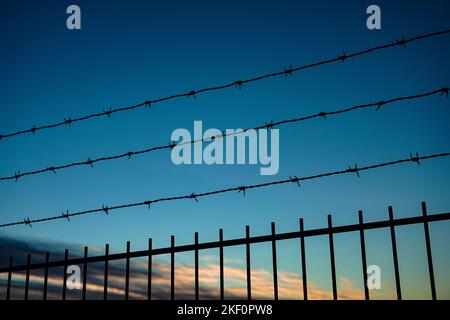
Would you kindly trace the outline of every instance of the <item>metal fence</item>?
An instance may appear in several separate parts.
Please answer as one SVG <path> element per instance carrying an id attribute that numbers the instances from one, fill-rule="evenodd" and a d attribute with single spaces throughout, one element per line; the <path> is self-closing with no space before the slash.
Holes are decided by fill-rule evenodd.
<path id="1" fill-rule="evenodd" d="M 104 262 L 104 287 L 103 298 L 107 300 L 108 288 L 108 265 L 109 261 L 126 259 L 125 274 L 125 300 L 129 299 L 130 258 L 148 257 L 148 287 L 147 296 L 150 301 L 152 294 L 152 257 L 157 255 L 170 254 L 171 260 L 170 291 L 171 301 L 175 298 L 175 253 L 194 251 L 195 255 L 195 299 L 199 300 L 199 251 L 207 249 L 219 249 L 220 267 L 220 298 L 224 300 L 224 247 L 246 245 L 247 299 L 252 300 L 251 275 L 251 260 L 250 256 L 251 244 L 271 242 L 272 246 L 273 276 L 274 300 L 278 299 L 277 249 L 276 242 L 280 240 L 299 239 L 300 243 L 300 255 L 302 282 L 303 298 L 308 300 L 305 238 L 324 235 L 328 235 L 330 256 L 333 299 L 338 300 L 333 234 L 359 231 L 361 252 L 361 270 L 364 281 L 364 298 L 369 301 L 369 289 L 367 285 L 367 267 L 364 230 L 389 228 L 390 232 L 397 299 L 402 299 L 395 229 L 396 226 L 423 224 L 424 228 L 431 295 L 432 299 L 436 301 L 436 291 L 429 230 L 429 222 L 450 220 L 450 212 L 428 215 L 425 202 L 422 202 L 422 216 L 394 219 L 392 206 L 388 208 L 389 219 L 375 222 L 363 222 L 363 212 L 359 210 L 359 223 L 341 226 L 332 226 L 332 216 L 328 214 L 328 227 L 324 228 L 305 230 L 303 220 L 299 218 L 299 230 L 285 233 L 276 233 L 275 223 L 271 223 L 271 234 L 260 236 L 250 236 L 250 227 L 246 226 L 246 237 L 227 240 L 223 240 L 223 230 L 219 229 L 219 241 L 199 243 L 197 232 L 194 236 L 194 244 L 175 246 L 175 237 L 171 236 L 171 247 L 157 248 L 152 248 L 152 238 L 148 242 L 148 250 L 130 251 L 131 245 L 128 241 L 126 252 L 115 254 L 109 254 L 109 243 L 105 247 L 105 255 L 88 257 L 88 247 L 84 247 L 84 257 L 80 258 L 69 259 L 67 248 L 63 260 L 53 261 L 49 260 L 50 255 L 47 251 L 44 263 L 31 263 L 31 255 L 28 254 L 26 265 L 13 265 L 13 256 L 9 257 L 9 266 L 0 268 L 0 274 L 8 273 L 6 299 L 10 300 L 11 286 L 11 277 L 13 272 L 26 271 L 25 290 L 24 300 L 28 300 L 30 270 L 44 269 L 43 299 L 47 300 L 47 285 L 49 268 L 64 267 L 62 299 L 66 300 L 67 286 L 67 266 L 72 265 L 83 265 L 82 294 L 82 299 L 86 300 L 86 287 L 88 267 L 88 263 Z"/>

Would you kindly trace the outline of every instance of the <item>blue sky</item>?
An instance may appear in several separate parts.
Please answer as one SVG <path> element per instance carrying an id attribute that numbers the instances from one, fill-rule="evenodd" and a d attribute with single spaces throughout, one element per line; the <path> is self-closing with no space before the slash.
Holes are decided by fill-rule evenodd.
<path id="1" fill-rule="evenodd" d="M 382 30 L 370 31 L 365 26 L 368 1 L 244 1 L 204 1 L 124 2 L 76 1 L 82 11 L 82 30 L 70 31 L 65 27 L 67 1 L 3 1 L 0 5 L 0 38 L 3 44 L 0 53 L 0 134 L 120 106 L 280 70 L 289 65 L 301 65 L 399 39 L 448 28 L 449 3 L 445 1 L 376 1 L 382 11 Z M 401 102 L 377 112 L 371 110 L 281 127 L 280 132 L 280 170 L 276 176 L 259 176 L 259 166 L 175 166 L 166 151 L 96 165 L 94 169 L 81 167 L 21 179 L 18 183 L 3 181 L 0 185 L 1 223 L 56 215 L 67 209 L 72 212 L 170 195 L 191 193 L 330 171 L 355 164 L 362 165 L 403 158 L 416 151 L 423 155 L 449 151 L 449 99 L 435 96 L 415 101 Z M 271 79 L 244 86 L 242 90 L 232 89 L 159 104 L 149 111 L 144 109 L 75 124 L 72 128 L 59 128 L 3 140 L 0 144 L 0 176 L 11 175 L 17 170 L 25 171 L 165 144 L 169 141 L 172 131 L 178 128 L 193 130 L 194 120 L 202 120 L 204 128 L 240 128 L 398 96 L 418 93 L 449 85 L 450 63 L 450 36 L 446 35 L 339 63 L 311 69 L 288 78 Z M 219 228 L 223 228 L 226 238 L 244 236 L 246 223 L 251 225 L 251 234 L 264 234 L 270 232 L 270 221 L 276 221 L 279 232 L 297 229 L 298 218 L 303 217 L 307 228 L 326 226 L 326 215 L 331 213 L 335 224 L 356 223 L 358 209 L 363 209 L 367 220 L 386 219 L 388 205 L 394 206 L 396 216 L 420 215 L 420 201 L 427 201 L 430 213 L 449 211 L 450 172 L 448 159 L 435 159 L 419 166 L 411 164 L 364 173 L 360 179 L 352 175 L 327 178 L 305 183 L 301 190 L 291 185 L 248 191 L 246 196 L 231 194 L 191 201 L 156 204 L 149 212 L 145 207 L 123 210 L 108 215 L 100 214 L 34 225 L 32 229 L 20 226 L 0 230 L 1 236 L 23 239 L 35 239 L 102 247 L 109 241 L 113 251 L 123 251 L 127 240 L 131 240 L 133 249 L 144 249 L 150 236 L 157 247 L 168 245 L 173 233 L 177 243 L 191 243 L 196 230 L 202 242 L 217 239 Z M 402 270 L 414 274 L 424 272 L 422 252 L 408 253 L 408 243 L 422 238 L 419 228 L 399 231 Z M 330 288 L 327 243 L 311 242 L 313 278 L 321 287 Z M 359 262 L 351 236 L 339 242 L 343 249 L 337 260 L 340 269 L 356 282 L 359 276 L 351 261 Z M 433 250 L 440 253 L 437 270 L 448 270 L 450 259 L 443 246 L 449 240 L 447 223 L 432 227 Z M 385 235 L 373 235 L 369 259 L 386 266 L 387 277 L 392 276 L 390 256 L 383 255 Z M 283 270 L 298 271 L 297 255 L 284 254 Z M 264 249 L 255 252 L 255 263 L 270 267 Z M 442 271 L 442 292 L 450 297 L 450 280 Z M 415 285 L 412 280 L 411 295 L 420 294 L 427 284 Z M 293 243 L 280 249 L 280 254 L 297 250 Z"/>

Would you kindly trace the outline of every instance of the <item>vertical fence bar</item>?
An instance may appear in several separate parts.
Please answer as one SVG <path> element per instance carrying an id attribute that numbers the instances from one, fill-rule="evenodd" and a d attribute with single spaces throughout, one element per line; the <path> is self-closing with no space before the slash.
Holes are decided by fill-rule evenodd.
<path id="1" fill-rule="evenodd" d="M 220 267 L 220 299 L 223 300 L 224 300 L 224 263 L 223 236 L 223 229 L 219 229 L 219 239 L 220 245 L 219 249 Z"/>
<path id="2" fill-rule="evenodd" d="M 251 270 L 250 251 L 250 228 L 248 224 L 246 227 L 246 255 L 247 275 L 247 299 L 250 300 L 251 300 Z"/>
<path id="3" fill-rule="evenodd" d="M 43 300 L 47 300 L 47 296 L 48 280 L 48 272 L 49 256 L 49 252 L 46 252 L 45 265 L 44 272 L 44 276 L 43 293 Z"/>
<path id="4" fill-rule="evenodd" d="M 31 258 L 31 254 L 28 254 L 27 257 L 27 267 L 26 272 L 25 289 L 25 295 L 24 299 L 27 300 L 28 300 L 29 292 L 29 288 L 30 270 Z"/>
<path id="5" fill-rule="evenodd" d="M 199 300 L 199 259 L 198 240 L 198 232 L 195 232 L 195 275 L 195 300 Z"/>
<path id="6" fill-rule="evenodd" d="M 9 259 L 9 265 L 8 276 L 7 285 L 6 300 L 10 300 L 11 285 L 12 271 L 13 260 L 13 256 L 10 256 Z"/>
<path id="7" fill-rule="evenodd" d="M 422 211 L 424 219 L 424 228 L 426 244 L 427 254 L 428 265 L 430 282 L 432 298 L 432 300 L 436 300 L 436 292 L 434 274 L 432 257 L 431 246 L 429 231 L 427 210 L 425 201 L 421 203 L 422 209 Z"/>
<path id="8" fill-rule="evenodd" d="M 108 290 L 108 275 L 109 269 L 108 265 L 109 261 L 109 244 L 106 244 L 105 247 L 105 261 L 104 270 L 104 292 L 103 299 L 106 300 L 107 300 Z"/>
<path id="9" fill-rule="evenodd" d="M 337 288 L 336 277 L 335 262 L 334 247 L 333 234 L 332 219 L 331 215 L 328 215 L 328 220 L 329 238 L 330 254 L 331 270 L 332 280 L 333 296 L 333 300 L 337 300 Z"/>
<path id="10" fill-rule="evenodd" d="M 125 287 L 125 300 L 128 300 L 129 298 L 129 283 L 130 265 L 130 252 L 131 246 L 130 241 L 127 241 L 126 250 L 126 268 Z"/>
<path id="11" fill-rule="evenodd" d="M 392 248 L 393 256 L 394 268 L 396 285 L 397 297 L 398 300 L 402 300 L 401 293 L 400 279 L 399 270 L 398 259 L 396 241 L 394 223 L 393 225 L 394 220 L 393 215 L 393 209 L 390 205 L 388 209 L 389 213 L 389 217 L 390 227 L 391 236 Z"/>
<path id="12" fill-rule="evenodd" d="M 87 264 L 88 252 L 88 248 L 86 245 L 84 248 L 84 253 L 83 272 L 83 279 L 82 296 L 82 300 L 86 300 L 86 294 L 87 276 Z"/>
<path id="13" fill-rule="evenodd" d="M 63 285 L 62 300 L 66 300 L 67 288 L 67 277 L 68 253 L 68 249 L 65 249 L 64 258 L 64 264 Z"/>
<path id="14" fill-rule="evenodd" d="M 175 249 L 174 251 L 175 243 L 175 237 L 173 234 L 171 237 L 171 300 L 174 300 L 175 296 L 175 270 L 174 272 L 175 266 Z"/>
<path id="15" fill-rule="evenodd" d="M 272 249 L 273 267 L 273 274 L 274 296 L 274 300 L 278 300 L 278 286 L 277 267 L 277 262 L 276 245 L 275 236 L 276 232 L 275 231 L 275 224 L 273 221 L 271 224 L 272 245 Z"/>
<path id="16" fill-rule="evenodd" d="M 304 228 L 304 224 L 303 219 L 302 217 L 299 221 L 300 227 L 300 236 L 301 256 L 302 276 L 303 290 L 303 294 L 304 300 L 308 300 L 307 283 L 306 259 L 305 245 Z"/>
<path id="17" fill-rule="evenodd" d="M 148 243 L 148 282 L 147 295 L 148 300 L 151 300 L 152 298 L 152 255 L 152 240 L 153 239 L 149 238 Z"/>
<path id="18" fill-rule="evenodd" d="M 359 210 L 358 215 L 359 215 L 360 235 L 360 241 L 361 251 L 363 275 L 364 287 L 365 300 L 369 300 L 370 299 L 369 292 L 367 284 L 367 264 L 366 255 L 365 242 L 364 227 L 363 218 L 363 214 L 362 210 Z"/>

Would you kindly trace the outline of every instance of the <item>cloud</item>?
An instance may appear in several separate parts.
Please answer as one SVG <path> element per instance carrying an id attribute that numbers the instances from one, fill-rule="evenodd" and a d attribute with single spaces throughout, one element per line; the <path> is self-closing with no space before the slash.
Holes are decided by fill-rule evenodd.
<path id="1" fill-rule="evenodd" d="M 71 245 L 38 241 L 22 241 L 0 236 L 0 265 L 7 265 L 9 255 L 14 255 L 16 264 L 26 264 L 26 254 L 31 253 L 34 261 L 44 260 L 45 251 L 52 251 L 51 259 L 60 259 L 65 248 L 69 248 L 71 255 L 82 256 L 82 246 L 74 244 Z M 199 267 L 200 299 L 219 299 L 219 265 L 215 256 L 204 256 L 201 260 Z M 246 269 L 225 264 L 224 268 L 225 282 L 225 299 L 245 299 L 247 295 L 246 282 Z M 147 259 L 131 259 L 130 278 L 130 288 L 129 295 L 130 299 L 147 299 Z M 170 265 L 166 262 L 159 261 L 155 258 L 152 267 L 152 299 L 170 299 Z M 194 267 L 190 264 L 177 262 L 175 270 L 175 299 L 194 299 Z M 260 268 L 251 270 L 252 292 L 252 299 L 273 299 L 273 276 L 271 270 Z M 125 261 L 110 261 L 108 271 L 108 299 L 123 299 L 125 292 Z M 278 270 L 279 294 L 280 299 L 302 299 L 302 280 L 299 273 Z M 87 288 L 87 299 L 103 299 L 104 263 L 93 263 L 88 265 Z M 62 268 L 50 268 L 48 280 L 48 299 L 60 299 L 62 291 Z M 363 299 L 362 289 L 355 288 L 351 280 L 344 278 L 339 278 L 339 299 Z M 30 275 L 30 286 L 29 295 L 30 299 L 42 299 L 43 270 L 33 270 Z M 13 273 L 12 282 L 12 299 L 23 299 L 24 295 L 25 272 Z M 332 299 L 332 292 L 321 288 L 308 280 L 308 299 Z M 67 290 L 67 299 L 81 299 L 81 290 Z M 6 273 L 0 276 L 1 293 L 5 297 Z"/>

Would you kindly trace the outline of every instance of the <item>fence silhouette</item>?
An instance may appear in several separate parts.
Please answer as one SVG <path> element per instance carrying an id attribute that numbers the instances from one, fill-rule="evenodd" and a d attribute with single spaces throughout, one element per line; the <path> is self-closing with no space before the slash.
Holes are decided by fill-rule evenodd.
<path id="1" fill-rule="evenodd" d="M 422 202 L 422 216 L 394 219 L 392 206 L 388 207 L 389 219 L 372 222 L 363 222 L 363 212 L 359 210 L 359 223 L 340 226 L 332 226 L 332 216 L 328 214 L 328 227 L 324 228 L 305 230 L 303 220 L 299 218 L 299 231 L 276 233 L 274 221 L 271 225 L 271 234 L 260 236 L 250 236 L 250 227 L 246 225 L 246 237 L 227 240 L 223 240 L 223 230 L 219 229 L 219 241 L 199 243 L 196 231 L 193 244 L 176 246 L 175 237 L 171 236 L 171 247 L 153 248 L 151 237 L 148 243 L 148 250 L 130 251 L 131 246 L 128 240 L 126 252 L 114 254 L 109 254 L 109 243 L 105 247 L 105 255 L 88 257 L 88 247 L 84 247 L 84 257 L 68 259 L 68 249 L 65 249 L 64 260 L 50 261 L 50 252 L 46 253 L 45 263 L 31 263 L 31 254 L 27 255 L 27 264 L 14 266 L 12 256 L 10 257 L 8 266 L 0 268 L 0 274 L 8 273 L 6 300 L 10 300 L 11 288 L 11 278 L 13 272 L 26 271 L 25 290 L 24 300 L 28 300 L 30 270 L 44 269 L 43 299 L 47 300 L 47 287 L 49 268 L 64 267 L 63 277 L 62 300 L 66 300 L 67 286 L 67 266 L 72 265 L 83 265 L 82 294 L 82 299 L 86 300 L 86 287 L 88 268 L 88 263 L 104 262 L 104 287 L 103 298 L 107 301 L 108 287 L 108 267 L 109 261 L 126 259 L 125 276 L 125 300 L 129 299 L 130 258 L 148 257 L 148 287 L 147 296 L 150 301 L 152 293 L 152 257 L 157 255 L 170 254 L 170 299 L 175 300 L 175 253 L 195 251 L 195 299 L 199 300 L 199 251 L 207 249 L 219 249 L 220 265 L 220 299 L 224 299 L 224 247 L 246 245 L 247 300 L 252 300 L 251 275 L 251 260 L 250 256 L 251 244 L 271 242 L 272 246 L 274 300 L 278 299 L 277 244 L 278 240 L 300 239 L 300 253 L 302 282 L 303 298 L 308 300 L 305 238 L 324 235 L 328 235 L 331 267 L 331 274 L 333 299 L 338 300 L 333 234 L 360 231 L 361 263 L 364 285 L 364 298 L 369 301 L 369 289 L 367 285 L 367 267 L 364 230 L 389 228 L 390 232 L 395 279 L 396 294 L 398 301 L 402 299 L 396 240 L 395 227 L 404 225 L 423 224 L 424 228 L 431 295 L 432 299 L 436 301 L 436 291 L 429 231 L 429 222 L 434 222 L 450 220 L 450 212 L 428 215 L 425 202 Z"/>

